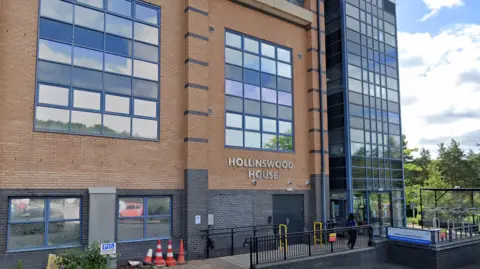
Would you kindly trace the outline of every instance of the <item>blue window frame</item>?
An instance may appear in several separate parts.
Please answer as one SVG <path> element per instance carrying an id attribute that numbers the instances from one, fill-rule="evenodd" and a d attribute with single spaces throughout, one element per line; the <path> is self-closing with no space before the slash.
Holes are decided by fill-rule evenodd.
<path id="1" fill-rule="evenodd" d="M 159 141 L 160 97 L 159 81 L 160 63 L 160 8 L 140 1 L 132 0 L 97 0 L 93 1 L 53 0 L 41 0 L 39 24 L 34 130 L 148 140 Z"/>
<path id="2" fill-rule="evenodd" d="M 165 196 L 151 196 L 147 197 L 120 197 L 118 204 L 117 241 L 121 242 L 171 238 L 172 222 L 172 210 L 171 197 Z"/>
<path id="3" fill-rule="evenodd" d="M 292 50 L 278 45 L 233 31 L 227 30 L 225 34 L 225 147 L 290 152 L 294 151 L 293 81 Z"/>
<path id="4" fill-rule="evenodd" d="M 9 198 L 8 230 L 7 251 L 18 251 L 43 248 L 74 247 L 81 245 L 81 234 L 82 199 L 78 197 L 51 197 L 45 198 L 19 197 Z"/>

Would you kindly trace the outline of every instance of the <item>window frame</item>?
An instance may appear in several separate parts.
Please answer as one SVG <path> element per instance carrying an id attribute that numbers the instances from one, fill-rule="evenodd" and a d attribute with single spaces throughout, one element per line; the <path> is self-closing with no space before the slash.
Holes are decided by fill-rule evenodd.
<path id="1" fill-rule="evenodd" d="M 116 204 L 116 225 L 115 237 L 117 242 L 119 243 L 142 242 L 147 241 L 158 240 L 171 239 L 173 231 L 173 196 L 169 195 L 161 195 L 133 196 L 123 195 L 117 197 Z M 155 219 L 170 219 L 169 226 L 169 236 L 155 237 L 146 237 L 147 225 L 147 220 L 149 219 L 148 210 L 148 198 L 168 198 L 170 207 L 169 208 L 169 215 L 156 215 L 149 217 Z M 119 240 L 119 229 L 118 229 L 121 219 L 139 219 L 143 220 L 143 237 L 139 239 L 135 239 Z M 142 199 L 143 203 L 143 216 L 135 217 L 120 217 L 120 200 L 125 198 L 130 199 Z"/>
<path id="2" fill-rule="evenodd" d="M 295 153 L 295 113 L 294 108 L 295 104 L 294 93 L 294 77 L 293 54 L 293 49 L 288 47 L 284 46 L 253 36 L 227 28 L 225 28 L 224 37 L 223 55 L 225 56 L 225 49 L 232 49 L 240 52 L 242 56 L 242 66 L 234 64 L 228 63 L 224 59 L 224 71 L 228 65 L 242 69 L 242 81 L 232 78 L 228 78 L 224 75 L 223 81 L 224 91 L 224 103 L 225 107 L 224 112 L 224 147 L 226 148 L 284 153 Z M 249 83 L 244 78 L 245 70 L 258 72 L 260 80 L 258 85 L 250 84 L 259 88 L 260 96 L 259 100 L 244 97 L 244 85 Z M 262 94 L 263 88 L 273 89 L 262 85 L 262 74 L 274 76 L 276 85 L 275 89 L 277 102 L 272 103 L 262 100 Z M 243 146 L 237 146 L 227 145 L 227 138 L 226 131 L 229 130 L 239 131 L 243 132 L 242 141 Z M 238 96 L 226 93 L 226 80 L 242 83 L 242 96 Z M 252 132 L 260 135 L 260 147 L 258 148 L 245 146 L 245 132 Z M 243 112 L 228 110 L 226 106 L 228 96 L 239 98 L 242 100 L 242 108 Z M 226 114 L 234 114 L 242 116 L 242 128 L 231 127 L 227 127 Z M 245 53 L 259 57 L 259 70 L 255 70 L 244 65 Z M 263 148 L 263 135 L 275 135 L 277 138 L 277 149 Z M 260 107 L 260 114 L 258 115 L 245 112 L 245 100 L 258 102 Z M 276 70 L 275 75 L 262 71 L 262 58 L 274 61 Z M 284 136 L 292 138 L 292 150 L 284 150 L 279 148 L 278 143 L 278 138 Z M 258 118 L 260 122 L 259 130 L 246 129 L 246 116 Z M 263 131 L 263 119 L 276 120 L 276 133 Z M 278 63 L 287 64 L 291 67 L 291 78 L 278 75 Z M 263 104 L 272 104 L 276 106 L 276 117 L 267 116 L 262 115 Z M 280 104 L 278 100 L 278 92 L 291 94 L 291 106 Z M 227 33 L 240 36 L 240 48 L 227 44 Z M 292 124 L 292 130 L 291 134 L 280 133 L 279 125 L 281 120 Z M 278 84 L 278 78 L 290 79 L 290 87 L 291 91 L 280 90 Z M 252 40 L 258 42 L 258 52 L 254 52 L 245 48 L 245 39 Z M 262 55 L 262 44 L 273 46 L 275 55 L 274 57 Z M 278 58 L 278 49 L 286 50 L 290 52 L 290 63 Z M 291 118 L 290 120 L 279 117 L 279 112 L 281 107 L 287 108 L 291 109 Z"/>
<path id="3" fill-rule="evenodd" d="M 131 16 L 123 15 L 108 9 L 108 0 L 102 0 L 103 8 L 99 8 L 73 0 L 59 0 L 60 2 L 72 5 L 72 22 L 69 23 L 61 20 L 49 17 L 45 17 L 41 15 L 42 0 L 40 0 L 38 7 L 39 12 L 38 15 L 39 22 L 37 34 L 37 43 L 36 66 L 39 66 L 39 61 L 61 65 L 63 67 L 67 67 L 70 75 L 70 80 L 69 84 L 47 82 L 39 80 L 38 71 L 36 67 L 35 82 L 34 110 L 33 117 L 33 131 L 39 132 L 56 133 L 125 139 L 151 141 L 156 142 L 160 142 L 160 124 L 161 108 L 160 104 L 161 96 L 161 27 L 162 11 L 161 7 L 138 0 L 127 0 L 131 5 Z M 68 124 L 68 130 L 59 130 L 37 127 L 37 107 L 44 107 L 56 109 L 63 109 L 68 111 L 69 119 Z M 71 47 L 71 55 L 70 64 L 66 64 L 39 58 L 40 44 L 40 40 L 52 41 Z M 73 111 L 96 113 L 100 114 L 100 131 L 92 133 L 88 132 L 80 132 L 72 131 L 72 115 Z M 59 106 L 51 104 L 39 103 L 39 84 L 51 86 L 60 87 L 68 89 L 68 106 Z M 104 14 L 104 22 L 103 31 L 96 30 L 80 25 L 75 24 L 75 7 L 78 6 L 99 12 Z M 40 29 L 40 20 L 43 19 L 70 26 L 71 28 L 72 41 L 68 42 L 48 37 L 41 36 Z M 102 66 L 102 70 L 74 65 L 75 56 L 74 51 L 75 47 L 92 50 L 103 54 Z M 98 72 L 102 77 L 101 83 L 102 89 L 96 89 L 83 86 L 79 87 L 73 86 L 73 68 L 79 68 L 83 70 Z M 100 93 L 100 109 L 96 110 L 77 108 L 73 107 L 73 90 L 86 91 Z M 111 134 L 105 132 L 104 119 L 104 115 L 121 116 L 129 119 L 130 123 L 129 135 Z M 107 32 L 107 14 L 132 21 L 132 38 L 127 38 L 120 35 Z M 94 48 L 80 43 L 75 42 L 75 27 L 80 27 L 103 35 L 103 49 Z M 110 72 L 105 70 L 107 54 L 123 57 L 131 60 L 131 74 L 127 75 L 123 74 Z M 110 112 L 105 112 L 105 94 L 130 98 L 129 114 Z M 105 81 L 106 74 L 121 76 L 130 80 L 130 94 L 119 93 L 117 92 L 105 91 Z M 157 138 L 151 138 L 134 136 L 133 122 L 135 118 L 156 121 Z M 158 45 L 153 45 L 147 42 L 134 39 L 134 26 L 135 22 L 153 27 L 158 30 Z M 127 56 L 107 50 L 107 35 L 123 38 L 130 41 L 131 49 L 131 55 Z M 157 79 L 156 81 L 135 76 L 135 65 L 133 64 L 135 60 L 154 64 L 158 66 Z M 157 92 L 157 98 L 151 98 L 134 95 L 134 80 L 153 82 L 157 83 L 156 94 Z M 135 57 L 135 43 L 140 43 L 152 46 L 156 46 L 158 50 L 158 58 L 156 62 Z M 135 99 L 139 99 L 156 103 L 156 116 L 152 117 L 142 116 L 134 114 L 134 107 Z M 136 18 L 136 6 L 138 5 L 155 10 L 157 15 L 157 24 L 151 23 Z"/>
<path id="4" fill-rule="evenodd" d="M 38 196 L 40 197 L 32 196 L 9 196 L 8 199 L 8 214 L 6 226 L 7 226 L 6 243 L 6 252 L 9 253 L 37 250 L 59 249 L 66 248 L 72 248 L 81 247 L 83 244 L 83 196 Z M 10 230 L 9 225 L 16 224 L 31 224 L 34 223 L 44 223 L 44 242 L 43 246 L 37 247 L 9 248 L 9 241 L 11 233 L 11 228 Z M 11 209 L 12 201 L 16 199 L 40 199 L 44 201 L 43 221 L 13 221 L 13 223 L 11 219 L 12 215 Z M 70 244 L 48 245 L 49 223 L 71 222 L 76 221 L 80 222 L 79 244 Z M 77 219 L 49 220 L 50 212 L 50 199 L 79 199 L 79 218 Z"/>

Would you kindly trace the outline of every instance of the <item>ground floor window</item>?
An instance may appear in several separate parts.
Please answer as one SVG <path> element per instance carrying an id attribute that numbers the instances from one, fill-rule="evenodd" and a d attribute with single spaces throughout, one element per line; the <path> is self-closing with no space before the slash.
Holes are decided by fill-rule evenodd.
<path id="1" fill-rule="evenodd" d="M 81 244 L 81 198 L 66 197 L 60 198 L 20 198 L 9 198 L 8 236 L 7 247 L 10 250 L 40 248 L 63 246 L 75 246 Z"/>
<path id="2" fill-rule="evenodd" d="M 171 197 L 163 197 L 153 196 L 151 197 L 120 197 L 118 204 L 118 224 L 117 233 L 118 241 L 131 241 L 149 239 L 156 239 L 171 238 Z"/>

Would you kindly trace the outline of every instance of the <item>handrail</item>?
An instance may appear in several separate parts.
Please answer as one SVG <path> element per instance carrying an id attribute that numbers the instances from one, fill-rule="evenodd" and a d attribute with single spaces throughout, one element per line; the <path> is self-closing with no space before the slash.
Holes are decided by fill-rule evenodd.
<path id="1" fill-rule="evenodd" d="M 213 237 L 211 236 L 224 235 L 228 235 L 232 234 L 231 229 L 238 229 L 238 227 L 234 228 L 224 228 L 208 230 L 202 230 L 199 232 L 203 232 L 207 233 L 203 235 L 200 237 L 205 238 L 206 236 Z M 276 225 L 273 225 L 269 226 L 265 226 L 265 228 L 260 228 L 263 226 L 252 226 L 253 229 L 252 230 L 248 230 L 232 231 L 235 233 L 243 233 L 260 231 L 269 230 L 276 227 Z M 207 231 L 214 231 L 217 230 L 231 230 L 229 231 L 217 233 L 210 233 Z M 261 227 L 257 229 L 256 227 Z"/>
<path id="2" fill-rule="evenodd" d="M 235 229 L 241 229 L 252 228 L 269 227 L 274 227 L 277 225 L 273 224 L 268 224 L 266 225 L 258 225 L 244 226 L 232 227 L 224 228 L 206 229 L 200 230 L 200 232 L 213 231 L 220 230 Z"/>

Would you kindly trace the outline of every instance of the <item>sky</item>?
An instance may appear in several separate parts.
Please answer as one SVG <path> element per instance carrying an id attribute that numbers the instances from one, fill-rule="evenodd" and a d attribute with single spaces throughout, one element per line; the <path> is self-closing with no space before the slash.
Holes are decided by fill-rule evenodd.
<path id="1" fill-rule="evenodd" d="M 402 120 L 403 132 L 407 137 L 408 147 L 424 147 L 430 150 L 435 157 L 439 142 L 449 143 L 452 138 L 460 142 L 464 149 L 474 149 L 479 152 L 480 136 L 480 14 L 480 0 L 397 0 L 398 45 L 399 49 L 400 75 L 400 87 L 402 106 Z"/>

